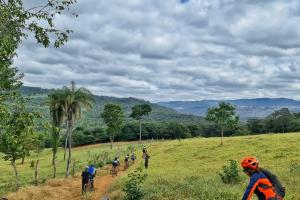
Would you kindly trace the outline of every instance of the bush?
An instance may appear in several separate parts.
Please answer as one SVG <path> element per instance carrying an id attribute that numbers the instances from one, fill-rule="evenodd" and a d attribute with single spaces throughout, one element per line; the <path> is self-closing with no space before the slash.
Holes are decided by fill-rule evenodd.
<path id="1" fill-rule="evenodd" d="M 126 193 L 125 198 L 125 200 L 140 200 L 142 199 L 144 195 L 141 189 L 141 185 L 144 181 L 147 175 L 142 172 L 142 168 L 138 168 L 138 169 L 128 175 L 129 179 L 125 184 L 124 188 L 122 190 Z"/>
<path id="2" fill-rule="evenodd" d="M 88 162 L 89 165 L 93 165 L 97 168 L 101 168 L 102 167 L 107 163 L 108 159 L 108 152 L 104 152 L 99 154 L 93 153 L 89 151 L 89 155 Z"/>
<path id="3" fill-rule="evenodd" d="M 221 178 L 223 182 L 227 184 L 231 184 L 236 183 L 240 181 L 240 178 L 238 168 L 238 162 L 234 160 L 229 160 L 230 163 L 227 167 L 226 165 L 222 167 L 223 172 L 217 174 L 221 177 Z"/>

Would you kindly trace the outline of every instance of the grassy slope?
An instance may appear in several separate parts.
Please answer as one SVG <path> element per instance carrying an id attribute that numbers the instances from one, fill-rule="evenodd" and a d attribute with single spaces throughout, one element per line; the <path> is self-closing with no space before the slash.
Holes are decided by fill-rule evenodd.
<path id="1" fill-rule="evenodd" d="M 99 154 L 105 151 L 109 152 L 109 157 L 111 158 L 115 155 L 119 153 L 121 160 L 129 150 L 128 147 L 130 146 L 137 149 L 137 144 L 133 143 L 116 143 L 115 147 L 111 152 L 110 148 L 110 144 L 106 144 L 94 145 L 84 147 L 74 148 L 72 154 L 73 159 L 77 161 L 76 164 L 76 171 L 79 172 L 86 166 L 89 159 L 89 154 Z M 12 166 L 7 162 L 0 158 L 0 195 L 12 190 L 14 186 L 15 177 Z M 32 160 L 36 161 L 36 155 L 34 152 L 31 156 L 27 158 L 24 165 L 21 165 L 19 160 L 17 167 L 19 171 L 21 183 L 22 186 L 27 185 L 33 182 L 34 178 L 34 169 L 30 169 L 30 163 Z M 43 181 L 52 177 L 52 164 L 51 166 L 52 154 L 51 149 L 45 149 L 40 155 L 40 180 Z M 66 163 L 63 159 L 63 149 L 59 149 L 57 157 L 57 177 L 64 177 L 65 173 L 65 169 Z"/>
<path id="2" fill-rule="evenodd" d="M 272 172 L 276 173 L 287 189 L 287 200 L 300 200 L 300 169 L 296 172 L 290 174 L 290 165 L 292 160 L 296 161 L 300 163 L 300 133 L 294 133 L 292 134 L 287 134 L 251 136 L 226 138 L 223 148 L 219 146 L 219 138 L 213 138 L 207 139 L 203 138 L 178 141 L 173 141 L 162 143 L 155 143 L 151 145 L 149 149 L 150 155 L 150 169 L 147 169 L 148 177 L 144 184 L 145 200 L 173 200 L 177 199 L 214 200 L 228 200 L 241 199 L 244 190 L 248 182 L 248 178 L 241 173 L 242 179 L 241 183 L 233 185 L 226 185 L 221 182 L 217 172 L 219 172 L 224 164 L 230 159 L 239 161 L 243 156 L 253 155 L 258 157 L 261 162 L 261 166 L 271 170 Z M 120 191 L 121 186 L 126 179 L 123 179 L 113 187 L 112 192 L 113 199 L 119 199 L 122 195 Z"/>

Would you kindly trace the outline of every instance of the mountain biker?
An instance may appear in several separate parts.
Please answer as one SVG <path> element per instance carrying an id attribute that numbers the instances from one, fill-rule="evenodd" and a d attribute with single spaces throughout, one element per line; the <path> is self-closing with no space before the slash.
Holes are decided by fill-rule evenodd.
<path id="1" fill-rule="evenodd" d="M 145 167 L 147 170 L 148 166 L 149 158 L 150 158 L 149 154 L 146 152 L 144 157 L 145 161 Z"/>
<path id="2" fill-rule="evenodd" d="M 85 191 L 85 185 L 88 184 L 89 178 L 90 175 L 88 170 L 89 168 L 87 165 L 84 171 L 83 171 L 81 175 L 82 177 L 82 195 Z"/>
<path id="3" fill-rule="evenodd" d="M 134 163 L 136 159 L 136 157 L 135 153 L 132 153 L 131 158 L 132 162 Z"/>
<path id="4" fill-rule="evenodd" d="M 94 164 L 91 164 L 88 169 L 89 175 L 89 179 L 91 182 L 91 189 L 94 189 L 94 179 L 96 175 L 96 170 L 94 166 L 92 165 Z"/>
<path id="5" fill-rule="evenodd" d="M 112 173 L 116 175 L 117 175 L 117 168 L 119 165 L 119 161 L 117 155 L 112 162 Z"/>
<path id="6" fill-rule="evenodd" d="M 145 158 L 145 156 L 147 153 L 147 151 L 146 146 L 143 146 L 142 153 L 143 151 L 143 156 L 141 157 Z"/>
<path id="7" fill-rule="evenodd" d="M 259 200 L 283 200 L 283 199 L 285 195 L 285 189 L 281 184 L 277 178 L 277 177 L 267 170 L 263 169 L 258 166 L 259 165 L 259 161 L 254 157 L 247 157 L 242 160 L 241 165 L 242 166 L 244 170 L 243 171 L 250 177 L 250 181 L 248 186 L 243 196 L 242 200 L 250 200 L 252 197 L 253 193 L 256 194 Z"/>
<path id="8" fill-rule="evenodd" d="M 129 164 L 129 155 L 128 153 L 125 157 L 124 161 L 125 163 L 125 169 L 128 168 Z"/>

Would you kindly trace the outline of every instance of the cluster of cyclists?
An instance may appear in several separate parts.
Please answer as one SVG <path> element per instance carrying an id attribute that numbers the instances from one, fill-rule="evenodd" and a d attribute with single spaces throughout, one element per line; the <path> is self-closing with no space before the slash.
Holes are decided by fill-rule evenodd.
<path id="1" fill-rule="evenodd" d="M 88 166 L 86 166 L 86 168 L 82 173 L 82 194 L 87 193 L 85 192 L 89 190 L 93 191 L 94 189 L 94 181 L 96 174 L 96 170 L 94 166 L 92 165 Z M 115 156 L 111 163 L 112 167 L 110 171 L 110 172 L 113 177 L 116 176 L 119 170 L 120 164 L 119 156 Z M 127 154 L 125 155 L 124 162 L 124 170 L 125 170 L 129 167 L 130 159 L 133 164 L 137 158 L 134 152 L 131 155 Z M 145 163 L 145 168 L 148 168 L 149 159 L 150 157 L 147 150 L 146 146 L 143 146 L 142 152 L 143 154 L 142 158 L 144 159 Z"/>
<path id="2" fill-rule="evenodd" d="M 245 157 L 241 162 L 241 166 L 245 174 L 249 176 L 250 180 L 242 198 L 242 200 L 251 200 L 254 193 L 259 200 L 283 200 L 285 196 L 285 189 L 275 175 L 269 171 L 259 166 L 259 160 L 255 157 Z M 96 168 L 92 165 L 86 167 L 85 171 L 82 172 L 82 188 L 83 194 L 86 190 L 88 184 L 91 188 L 92 191 L 94 188 L 94 180 L 96 173 Z M 116 156 L 112 162 L 112 167 L 111 172 L 112 176 L 117 176 L 117 172 L 120 165 L 119 156 Z M 126 154 L 124 161 L 124 171 L 129 167 L 129 160 L 131 160 L 133 164 L 137 158 L 134 152 L 130 155 Z M 147 150 L 145 145 L 142 150 L 145 167 L 147 170 L 150 157 Z"/>

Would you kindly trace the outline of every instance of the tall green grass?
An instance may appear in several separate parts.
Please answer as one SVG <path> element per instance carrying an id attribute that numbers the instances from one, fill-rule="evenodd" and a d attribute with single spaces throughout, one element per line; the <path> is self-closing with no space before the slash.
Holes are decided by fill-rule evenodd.
<path id="1" fill-rule="evenodd" d="M 148 176 L 143 186 L 143 190 L 145 194 L 145 200 L 176 200 L 180 199 L 193 200 L 230 200 L 241 199 L 249 180 L 247 176 L 242 173 L 242 169 L 240 169 L 241 182 L 233 185 L 223 183 L 217 172 L 221 171 L 223 165 L 227 165 L 230 159 L 239 161 L 245 156 L 255 156 L 259 158 L 261 166 L 268 169 L 276 174 L 286 188 L 287 195 L 286 200 L 300 200 L 300 173 L 295 163 L 300 163 L 300 133 L 294 133 L 292 134 L 276 134 L 253 136 L 237 137 L 225 138 L 224 146 L 219 146 L 220 141 L 219 138 L 203 138 L 154 143 L 149 148 L 150 160 L 149 165 L 149 169 L 145 170 Z M 123 195 L 121 191 L 125 178 L 122 179 L 112 189 L 111 193 L 113 199 L 120 199 Z"/>

